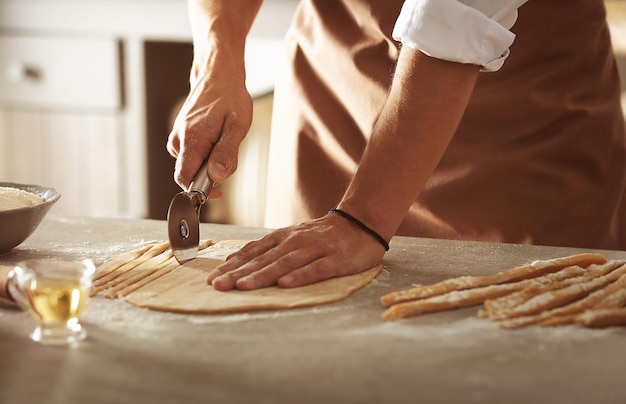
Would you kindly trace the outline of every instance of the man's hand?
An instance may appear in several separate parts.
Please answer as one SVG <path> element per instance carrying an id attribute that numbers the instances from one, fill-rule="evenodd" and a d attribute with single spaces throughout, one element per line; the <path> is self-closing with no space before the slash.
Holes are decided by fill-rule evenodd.
<path id="1" fill-rule="evenodd" d="M 209 273 L 207 280 L 216 290 L 227 290 L 235 288 L 243 290 L 257 289 L 277 284 L 286 288 L 302 286 L 335 277 L 359 273 L 380 263 L 385 252 L 383 246 L 370 235 L 351 222 L 338 215 L 327 215 L 321 218 L 274 231 L 259 240 L 250 242 L 239 251 L 229 256 L 225 262 Z"/>
<path id="2" fill-rule="evenodd" d="M 252 99 L 240 80 L 238 85 L 230 82 L 238 82 L 227 77 L 204 76 L 197 79 L 178 115 L 168 139 L 167 149 L 171 155 L 177 158 L 174 177 L 177 183 L 186 190 L 195 174 L 208 155 L 209 157 L 208 173 L 210 178 L 217 183 L 221 183 L 236 170 L 238 149 L 240 144 L 249 130 L 252 118 Z"/>

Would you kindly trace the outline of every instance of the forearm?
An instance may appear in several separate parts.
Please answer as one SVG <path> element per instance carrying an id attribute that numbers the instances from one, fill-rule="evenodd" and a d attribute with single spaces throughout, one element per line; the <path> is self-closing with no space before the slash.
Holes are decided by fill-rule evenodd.
<path id="1" fill-rule="evenodd" d="M 401 51 L 388 99 L 373 129 L 363 157 L 342 201 L 340 207 L 356 216 L 388 240 L 393 236 L 409 208 L 434 170 L 455 132 L 464 112 L 478 74 L 478 66 L 454 63 L 431 58 L 418 51 L 405 47 Z"/>
<path id="2" fill-rule="evenodd" d="M 192 80 L 205 75 L 208 70 L 216 68 L 228 71 L 232 74 L 245 76 L 244 65 L 244 52 L 246 38 L 263 0 L 188 0 L 188 7 L 194 46 L 194 57 L 191 75 Z"/>

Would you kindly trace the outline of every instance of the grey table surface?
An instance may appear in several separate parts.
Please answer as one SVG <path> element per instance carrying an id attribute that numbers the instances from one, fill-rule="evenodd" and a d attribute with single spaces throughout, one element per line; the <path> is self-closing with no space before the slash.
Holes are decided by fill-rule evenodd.
<path id="1" fill-rule="evenodd" d="M 223 315 L 188 315 L 150 311 L 119 300 L 92 298 L 84 317 L 89 337 L 74 347 L 41 346 L 27 338 L 35 323 L 27 315 L 8 303 L 0 303 L 0 403 L 380 403 L 625 403 L 626 397 L 626 327 L 591 330 L 576 326 L 549 328 L 530 327 L 513 331 L 500 330 L 492 321 L 476 318 L 477 307 L 425 315 L 394 322 L 381 321 L 380 296 L 389 292 L 465 274 L 489 274 L 536 260 L 553 258 L 584 251 L 570 248 L 451 241 L 397 237 L 385 258 L 383 272 L 369 285 L 341 302 L 310 308 Z M 96 263 L 149 241 L 166 239 L 166 225 L 164 221 L 124 219 L 49 217 L 25 243 L 0 259 L 0 264 L 10 265 L 26 258 L 93 259 Z M 202 223 L 201 237 L 216 239 L 254 239 L 268 230 Z M 626 252 L 603 251 L 609 259 L 626 259 Z"/>

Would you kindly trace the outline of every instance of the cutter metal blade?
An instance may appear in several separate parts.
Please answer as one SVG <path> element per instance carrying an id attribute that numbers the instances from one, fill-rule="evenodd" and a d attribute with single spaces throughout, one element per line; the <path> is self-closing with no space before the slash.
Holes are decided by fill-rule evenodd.
<path id="1" fill-rule="evenodd" d="M 174 196 L 170 204 L 168 211 L 168 236 L 173 253 L 179 263 L 183 263 L 195 258 L 197 256 L 199 241 L 199 218 L 193 202 L 189 193 L 185 192 L 181 192 Z"/>
<path id="2" fill-rule="evenodd" d="M 174 196 L 169 206 L 167 219 L 168 225 L 168 237 L 174 255 L 179 263 L 183 263 L 196 258 L 198 251 L 200 235 L 199 225 L 201 208 L 208 198 L 211 189 L 215 183 L 208 177 L 207 170 L 207 161 L 205 161 L 196 175 L 188 191 L 180 192 Z"/>

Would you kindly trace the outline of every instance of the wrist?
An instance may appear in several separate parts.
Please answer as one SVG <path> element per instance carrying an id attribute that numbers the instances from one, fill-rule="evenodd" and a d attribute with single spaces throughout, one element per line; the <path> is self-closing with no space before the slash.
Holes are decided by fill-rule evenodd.
<path id="1" fill-rule="evenodd" d="M 244 79 L 244 50 L 248 33 L 260 5 L 260 1 L 244 0 L 232 0 L 228 1 L 213 1 L 209 2 L 199 1 L 189 1 L 189 11 L 193 41 L 193 52 L 192 77 L 203 77 L 209 72 L 222 71 L 229 75 L 239 75 Z"/>
<path id="2" fill-rule="evenodd" d="M 342 210 L 337 208 L 333 208 L 327 213 L 332 214 L 336 214 L 344 218 L 352 223 L 371 236 L 387 251 L 388 251 L 390 247 L 386 239 L 381 236 L 381 235 L 354 216 Z"/>
<path id="3" fill-rule="evenodd" d="M 348 199 L 338 203 L 337 209 L 350 215 L 358 220 L 382 238 L 385 242 L 389 242 L 395 233 L 395 227 L 388 222 L 392 215 L 386 215 L 378 211 L 375 207 L 370 208 L 361 204 L 351 204 Z"/>
<path id="4" fill-rule="evenodd" d="M 194 46 L 194 54 L 190 74 L 192 88 L 198 80 L 202 78 L 210 78 L 217 81 L 224 86 L 230 86 L 236 83 L 240 83 L 245 86 L 245 59 L 243 47 L 240 49 L 231 48 L 216 44 L 209 44 L 211 45 Z M 212 40 L 207 40 L 208 44 Z"/>

